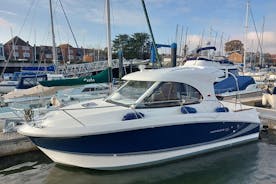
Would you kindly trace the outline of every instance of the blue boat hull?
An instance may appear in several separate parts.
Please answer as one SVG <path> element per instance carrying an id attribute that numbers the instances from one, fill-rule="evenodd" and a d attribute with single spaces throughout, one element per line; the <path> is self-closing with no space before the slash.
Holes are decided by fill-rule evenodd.
<path id="1" fill-rule="evenodd" d="M 103 134 L 77 137 L 51 138 L 41 137 L 29 137 L 38 147 L 61 152 L 78 154 L 101 155 L 121 155 L 153 153 L 175 150 L 188 148 L 196 146 L 212 144 L 217 142 L 229 140 L 258 133 L 260 128 L 260 125 L 256 123 L 238 122 L 211 122 L 207 123 L 196 123 L 176 125 L 151 128 Z"/>

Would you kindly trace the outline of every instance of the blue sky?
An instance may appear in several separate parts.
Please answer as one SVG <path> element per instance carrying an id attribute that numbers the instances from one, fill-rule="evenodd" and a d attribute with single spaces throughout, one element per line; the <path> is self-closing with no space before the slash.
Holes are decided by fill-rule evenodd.
<path id="1" fill-rule="evenodd" d="M 214 44 L 215 36 L 217 34 L 216 45 L 218 48 L 221 36 L 223 33 L 223 43 L 229 39 L 239 39 L 243 40 L 246 4 L 246 0 L 145 0 L 152 25 L 155 38 L 158 43 L 171 43 L 175 41 L 176 25 L 179 25 L 178 43 L 180 39 L 182 25 L 185 31 L 188 26 L 188 41 L 190 48 L 194 48 L 199 42 L 204 31 L 204 42 L 211 40 Z M 10 39 L 12 34 L 17 35 L 25 40 L 29 40 L 31 44 L 44 45 L 51 45 L 49 6 L 48 0 L 0 0 L 0 42 L 4 43 Z M 105 15 L 105 0 L 62 0 L 63 5 L 68 16 L 79 45 L 86 47 L 104 48 L 106 44 Z M 140 0 L 110 0 L 111 6 L 112 38 L 118 34 L 131 34 L 137 32 L 148 32 L 145 18 Z M 251 0 L 250 3 L 258 31 L 261 30 L 264 15 L 265 17 L 264 50 L 276 54 L 276 0 Z M 53 2 L 56 39 L 57 44 L 68 42 L 75 47 L 74 43 L 60 6 L 57 0 L 52 0 Z M 252 19 L 249 19 L 249 35 L 248 33 L 249 50 L 256 51 L 257 47 L 257 43 L 256 34 L 254 30 Z"/>

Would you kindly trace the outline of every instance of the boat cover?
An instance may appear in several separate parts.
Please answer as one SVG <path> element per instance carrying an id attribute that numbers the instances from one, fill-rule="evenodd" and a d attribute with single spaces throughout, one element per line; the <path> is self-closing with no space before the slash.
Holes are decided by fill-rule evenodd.
<path id="1" fill-rule="evenodd" d="M 5 95 L 3 95 L 3 98 L 4 100 L 11 99 L 26 97 L 33 96 L 46 96 L 53 95 L 61 88 L 51 87 L 44 87 L 40 85 L 38 85 L 36 86 L 28 89 L 12 91 Z"/>
<path id="2" fill-rule="evenodd" d="M 217 94 L 221 94 L 221 93 L 237 91 L 238 90 L 237 87 L 235 79 L 231 76 L 219 82 L 214 85 L 216 95 Z M 238 83 L 239 89 L 240 90 L 244 90 L 251 84 L 255 84 L 255 83 L 254 79 L 250 76 L 237 76 Z"/>

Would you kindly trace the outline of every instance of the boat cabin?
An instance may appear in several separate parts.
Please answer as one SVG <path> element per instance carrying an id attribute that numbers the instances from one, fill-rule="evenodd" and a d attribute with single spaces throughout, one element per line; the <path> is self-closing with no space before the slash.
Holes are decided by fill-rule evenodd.
<path id="1" fill-rule="evenodd" d="M 136 108 L 155 108 L 179 106 L 195 104 L 201 103 L 204 100 L 216 100 L 214 93 L 213 82 L 215 81 L 217 74 L 213 70 L 199 69 L 201 68 L 176 67 L 176 68 L 153 70 L 144 70 L 140 72 L 136 72 L 128 75 L 123 78 L 127 81 L 122 87 L 106 99 L 107 102 L 124 106 L 133 106 Z"/>

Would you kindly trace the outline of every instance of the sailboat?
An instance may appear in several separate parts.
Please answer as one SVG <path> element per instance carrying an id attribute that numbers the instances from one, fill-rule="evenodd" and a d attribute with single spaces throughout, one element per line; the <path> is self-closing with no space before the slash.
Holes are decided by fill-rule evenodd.
<path id="1" fill-rule="evenodd" d="M 89 84 L 94 83 L 107 83 L 108 81 L 108 69 L 106 69 L 95 75 L 87 76 L 83 77 L 71 78 L 66 78 L 57 80 L 53 80 L 49 81 L 49 80 L 40 81 L 39 83 L 43 86 L 48 87 L 65 86 L 73 86 Z"/>
<path id="2" fill-rule="evenodd" d="M 69 78 L 65 78 L 57 80 L 50 81 L 46 80 L 38 82 L 43 86 L 46 87 L 67 86 L 73 86 L 89 84 L 94 83 L 107 83 L 109 79 L 109 71 L 110 70 L 106 69 L 95 75 L 85 76 L 86 77 Z M 55 44 L 56 46 L 55 40 L 54 27 L 52 11 L 52 5 L 51 0 L 50 1 L 50 6 L 51 24 L 52 31 L 53 49 L 53 62 L 56 67 L 57 63 L 56 58 L 57 58 L 56 53 L 56 49 Z"/>

